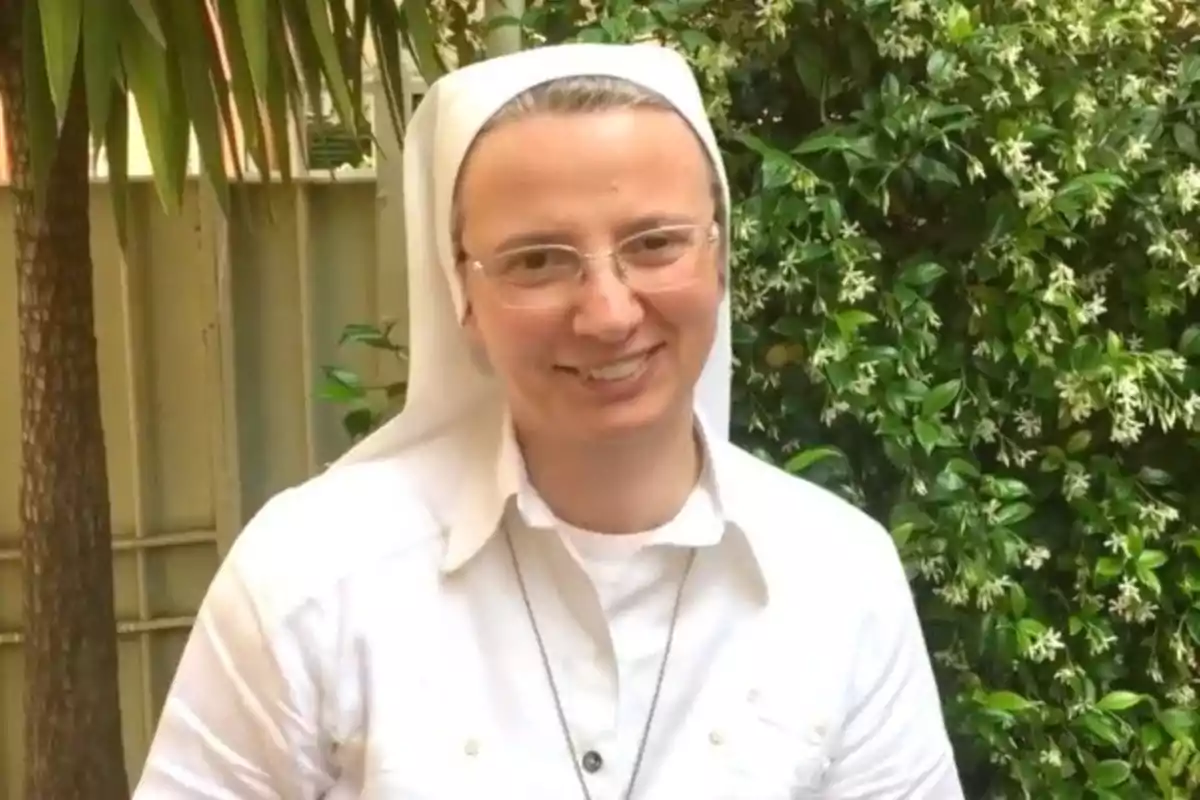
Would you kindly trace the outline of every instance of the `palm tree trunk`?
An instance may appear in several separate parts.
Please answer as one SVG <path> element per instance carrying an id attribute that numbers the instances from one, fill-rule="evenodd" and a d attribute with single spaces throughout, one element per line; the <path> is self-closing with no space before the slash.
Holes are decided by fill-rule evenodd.
<path id="1" fill-rule="evenodd" d="M 25 1 L 7 0 L 0 5 L 0 97 L 3 101 L 13 199 L 18 287 L 19 349 L 22 433 L 20 507 L 24 599 L 26 799 L 38 800 L 125 800 L 129 795 L 122 747 L 114 611 L 110 512 L 94 328 L 88 192 L 89 138 L 82 69 L 78 70 L 49 183 L 44 215 L 38 215 L 34 202 L 21 49 L 41 42 L 23 40 L 21 21 Z"/>

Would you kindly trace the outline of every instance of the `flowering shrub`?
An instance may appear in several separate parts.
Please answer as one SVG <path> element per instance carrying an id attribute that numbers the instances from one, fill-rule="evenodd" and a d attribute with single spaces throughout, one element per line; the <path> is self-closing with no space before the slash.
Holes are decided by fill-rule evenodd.
<path id="1" fill-rule="evenodd" d="M 1196 687 L 1200 676 L 1200 494 L 1188 477 L 1200 474 L 1200 360 L 1200 147 L 1200 25 L 1191 4 L 1169 0 L 1017 0 L 995 3 L 936 0 L 783 0 L 610 4 L 583 38 L 658 38 L 688 52 L 707 82 L 739 200 L 734 216 L 738 438 L 764 455 L 846 494 L 889 526 L 911 570 L 970 798 L 1200 797 Z"/>
<path id="2" fill-rule="evenodd" d="M 736 437 L 762 455 L 850 497 L 889 527 L 911 571 L 969 798 L 1189 798 L 1199 796 L 1200 491 L 1189 481 L 1200 474 L 1200 302 L 1200 21 L 1185 0 L 756 0 L 612 0 L 596 4 L 542 0 L 522 20 L 531 39 L 660 40 L 687 53 L 705 82 L 735 189 Z"/>

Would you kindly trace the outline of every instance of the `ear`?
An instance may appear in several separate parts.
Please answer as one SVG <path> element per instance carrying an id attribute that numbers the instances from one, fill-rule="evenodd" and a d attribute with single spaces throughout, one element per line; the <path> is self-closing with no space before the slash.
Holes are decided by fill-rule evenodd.
<path id="1" fill-rule="evenodd" d="M 465 307 L 461 322 L 461 327 L 470 353 L 471 359 L 476 368 L 487 375 L 492 373 L 491 367 L 476 316 L 469 301 Z"/>
<path id="2" fill-rule="evenodd" d="M 475 345 L 480 344 L 480 336 L 477 319 L 474 313 L 473 306 L 469 298 L 466 298 L 460 324 L 467 338 Z"/>

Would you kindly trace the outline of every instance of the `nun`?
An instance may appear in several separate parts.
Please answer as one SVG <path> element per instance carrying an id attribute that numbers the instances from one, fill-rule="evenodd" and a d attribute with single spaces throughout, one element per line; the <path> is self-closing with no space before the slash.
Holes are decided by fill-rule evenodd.
<path id="1" fill-rule="evenodd" d="M 922 629 L 897 551 L 884 528 L 835 495 L 762 462 L 730 443 L 729 189 L 695 76 L 680 55 L 657 45 L 572 44 L 537 48 L 458 69 L 435 83 L 415 113 L 404 142 L 404 206 L 411 313 L 409 389 L 404 410 L 320 475 L 271 499 L 245 527 L 216 574 L 183 651 L 134 800 L 409 800 L 624 800 L 764 800 L 808 797 L 835 800 L 960 800 L 963 796 Z"/>

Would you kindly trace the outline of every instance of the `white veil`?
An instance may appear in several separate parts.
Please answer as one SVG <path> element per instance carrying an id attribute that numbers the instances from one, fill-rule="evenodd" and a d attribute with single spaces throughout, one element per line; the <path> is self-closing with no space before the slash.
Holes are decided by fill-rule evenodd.
<path id="1" fill-rule="evenodd" d="M 694 128 L 714 163 L 724 193 L 724 208 L 730 209 L 727 178 L 697 83 L 686 61 L 674 51 L 655 45 L 568 44 L 535 48 L 473 64 L 454 71 L 435 82 L 415 112 L 406 133 L 403 150 L 404 196 L 410 317 L 408 386 L 405 405 L 401 412 L 347 452 L 331 467 L 386 458 L 435 438 L 486 403 L 504 403 L 498 382 L 474 360 L 460 325 L 463 303 L 462 288 L 455 270 L 451 238 L 452 195 L 461 164 L 477 132 L 504 104 L 525 90 L 555 78 L 582 75 L 601 75 L 629 80 L 663 95 Z M 695 401 L 710 437 L 728 438 L 732 358 L 729 290 L 720 308 L 715 342 L 696 389 Z"/>

